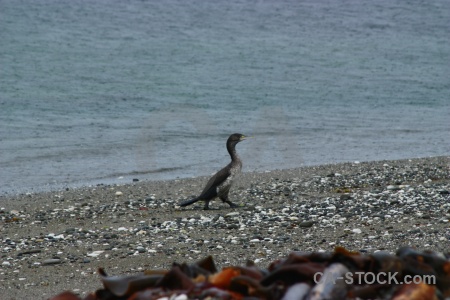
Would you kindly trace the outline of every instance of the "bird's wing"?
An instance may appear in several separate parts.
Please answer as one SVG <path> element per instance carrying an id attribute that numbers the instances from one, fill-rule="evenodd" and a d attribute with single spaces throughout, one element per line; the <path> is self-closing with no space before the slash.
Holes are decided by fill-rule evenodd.
<path id="1" fill-rule="evenodd" d="M 216 196 L 217 192 L 216 187 L 218 186 L 226 180 L 230 174 L 230 166 L 228 165 L 222 169 L 210 178 L 201 194 L 198 198 L 211 198 Z"/>

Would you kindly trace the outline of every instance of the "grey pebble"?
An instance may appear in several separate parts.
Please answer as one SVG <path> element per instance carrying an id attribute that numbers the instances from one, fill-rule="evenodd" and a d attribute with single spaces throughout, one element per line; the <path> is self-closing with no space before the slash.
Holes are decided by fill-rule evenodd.
<path id="1" fill-rule="evenodd" d="M 60 264 L 62 262 L 61 259 L 47 259 L 43 261 L 42 264 L 42 265 L 46 266 L 44 265 L 51 265 Z"/>
<path id="2" fill-rule="evenodd" d="M 313 226 L 315 222 L 313 221 L 303 221 L 305 222 L 301 222 L 299 225 L 299 226 L 304 228 L 308 228 Z"/>
<path id="3" fill-rule="evenodd" d="M 348 200 L 352 199 L 352 196 L 349 194 L 343 194 L 340 196 L 340 200 Z"/>

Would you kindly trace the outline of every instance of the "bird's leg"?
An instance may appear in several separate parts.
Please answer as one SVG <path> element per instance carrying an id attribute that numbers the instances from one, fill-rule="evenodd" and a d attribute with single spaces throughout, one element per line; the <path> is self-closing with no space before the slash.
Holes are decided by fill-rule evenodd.
<path id="1" fill-rule="evenodd" d="M 226 203 L 230 205 L 231 208 L 236 208 L 239 206 L 233 203 L 228 199 L 228 195 L 224 196 L 219 198 L 221 199 L 221 200 Z"/>
<path id="2" fill-rule="evenodd" d="M 203 209 L 205 210 L 209 210 L 209 201 L 205 201 L 205 204 Z"/>
<path id="3" fill-rule="evenodd" d="M 228 201 L 225 202 L 229 204 L 231 208 L 235 208 L 239 207 L 239 206 L 235 204 L 228 200 Z"/>

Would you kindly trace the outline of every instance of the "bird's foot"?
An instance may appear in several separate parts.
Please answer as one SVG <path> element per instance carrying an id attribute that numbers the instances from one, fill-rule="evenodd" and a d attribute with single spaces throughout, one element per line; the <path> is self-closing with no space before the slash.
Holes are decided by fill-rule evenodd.
<path id="1" fill-rule="evenodd" d="M 210 201 L 205 201 L 203 210 L 209 210 L 210 209 L 209 206 Z"/>
<path id="2" fill-rule="evenodd" d="M 238 205 L 237 205 L 231 202 L 228 202 L 228 203 L 230 206 L 230 208 L 237 208 L 240 206 Z"/>

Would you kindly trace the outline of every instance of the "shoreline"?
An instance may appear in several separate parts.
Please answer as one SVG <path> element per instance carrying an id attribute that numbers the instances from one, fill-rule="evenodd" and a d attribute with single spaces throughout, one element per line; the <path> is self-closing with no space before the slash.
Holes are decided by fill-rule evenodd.
<path id="1" fill-rule="evenodd" d="M 77 180 L 69 182 L 60 182 L 54 181 L 38 186 L 32 186 L 16 188 L 10 187 L 4 190 L 0 191 L 0 207 L 2 200 L 12 198 L 26 194 L 38 194 L 49 193 L 67 190 L 78 190 L 86 188 L 94 188 L 97 186 L 118 186 L 132 184 L 137 182 L 150 183 L 154 183 L 202 178 L 209 178 L 213 173 L 196 176 L 182 175 L 163 175 L 154 170 L 147 172 L 143 172 L 133 171 L 129 173 L 124 173 L 85 180 Z M 439 158 L 444 158 L 448 156 L 437 155 L 439 156 L 431 156 L 407 158 L 360 161 L 351 161 L 335 162 L 319 164 L 305 164 L 291 168 L 277 169 L 272 169 L 253 171 L 245 171 L 244 174 L 260 174 L 282 172 L 295 172 L 295 170 L 330 166 L 328 167 L 343 165 L 365 163 L 373 163 L 387 161 L 402 161 L 426 159 Z M 157 174 L 155 179 L 149 178 Z M 217 169 L 221 168 L 218 165 Z"/>
<path id="2" fill-rule="evenodd" d="M 131 274 L 147 269 L 167 268 L 174 262 L 193 262 L 212 254 L 219 268 L 229 265 L 243 265 L 247 259 L 255 261 L 258 266 L 267 267 L 268 263 L 293 251 L 331 251 L 337 246 L 370 254 L 378 250 L 396 251 L 400 246 L 412 246 L 420 250 L 447 251 L 450 247 L 450 156 L 355 163 L 343 163 L 255 173 L 243 173 L 230 193 L 230 200 L 242 206 L 234 210 L 216 200 L 211 203 L 212 210 L 203 211 L 201 203 L 181 209 L 175 204 L 200 192 L 209 177 L 204 177 L 157 181 L 142 181 L 120 185 L 101 185 L 56 191 L 0 197 L 0 294 L 8 296 L 4 299 L 22 299 L 32 296 L 37 299 L 47 299 L 66 290 L 73 291 L 83 296 L 101 287 L 97 269 L 102 266 L 111 275 Z"/>

